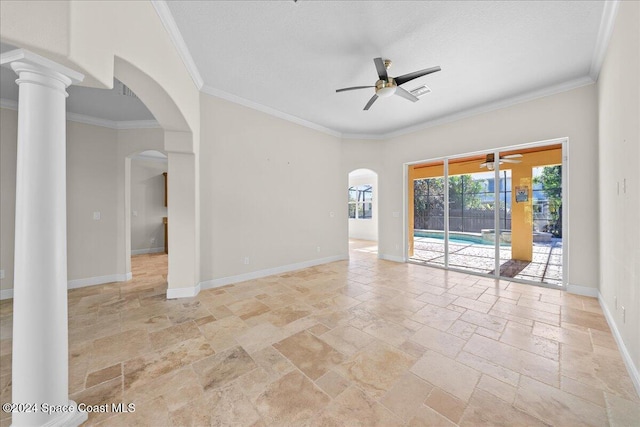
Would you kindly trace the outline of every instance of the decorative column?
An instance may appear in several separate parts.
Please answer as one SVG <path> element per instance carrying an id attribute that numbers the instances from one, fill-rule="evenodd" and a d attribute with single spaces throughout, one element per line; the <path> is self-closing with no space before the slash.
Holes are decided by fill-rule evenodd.
<path id="1" fill-rule="evenodd" d="M 15 232 L 15 258 L 13 314 L 12 399 L 15 404 L 37 405 L 29 411 L 12 412 L 12 425 L 17 426 L 76 426 L 87 420 L 87 414 L 78 411 L 75 403 L 68 398 L 68 339 L 67 284 L 66 183 L 66 86 L 83 81 L 83 75 L 38 55 L 19 49 L 1 55 L 0 64 L 9 64 L 19 77 L 16 81 L 19 86 Z"/>

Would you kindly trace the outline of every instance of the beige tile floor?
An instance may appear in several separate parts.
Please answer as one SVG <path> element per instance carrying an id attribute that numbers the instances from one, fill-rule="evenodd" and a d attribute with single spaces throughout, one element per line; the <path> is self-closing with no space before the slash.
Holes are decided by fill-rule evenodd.
<path id="1" fill-rule="evenodd" d="M 87 425 L 116 426 L 144 425 L 289 426 L 412 426 L 547 425 L 570 426 L 639 425 L 640 403 L 597 301 L 549 289 L 489 279 L 420 266 L 378 260 L 371 242 L 351 242 L 351 259 L 202 292 L 196 298 L 166 301 L 166 255 L 144 255 L 133 257 L 133 281 L 78 289 L 69 292 L 70 398 L 87 404 L 136 403 L 134 414 L 91 414 Z M 0 303 L 1 326 L 0 365 L 1 401 L 10 401 L 12 302 Z M 9 425 L 10 419 L 2 413 L 1 425 Z"/>

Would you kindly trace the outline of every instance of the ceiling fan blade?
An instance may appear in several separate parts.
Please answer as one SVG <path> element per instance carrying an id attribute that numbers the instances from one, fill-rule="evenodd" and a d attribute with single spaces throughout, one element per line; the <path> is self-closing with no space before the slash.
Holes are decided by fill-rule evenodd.
<path id="1" fill-rule="evenodd" d="M 441 66 L 436 66 L 434 67 L 406 74 L 395 78 L 396 84 L 401 85 L 416 78 L 436 72 L 441 71 Z"/>
<path id="2" fill-rule="evenodd" d="M 516 160 L 505 158 L 501 158 L 500 161 L 500 163 L 521 163 L 521 161 L 520 160 Z"/>
<path id="3" fill-rule="evenodd" d="M 380 80 L 388 81 L 388 76 L 386 68 L 382 59 L 383 58 L 374 58 L 374 61 L 378 75 Z"/>
<path id="4" fill-rule="evenodd" d="M 375 93 L 373 96 L 368 102 L 364 108 L 364 110 L 369 110 L 369 109 L 377 99 L 378 97 Z"/>
<path id="5" fill-rule="evenodd" d="M 509 155 L 501 156 L 501 159 L 520 158 L 523 157 L 522 154 L 513 154 Z"/>
<path id="6" fill-rule="evenodd" d="M 336 90 L 336 92 L 340 92 L 353 90 L 369 88 L 373 88 L 376 86 L 358 86 L 354 87 L 351 87 L 343 88 Z"/>
<path id="7" fill-rule="evenodd" d="M 409 92 L 404 89 L 400 87 L 396 87 L 395 94 L 413 102 L 419 101 L 418 100 L 418 98 Z"/>

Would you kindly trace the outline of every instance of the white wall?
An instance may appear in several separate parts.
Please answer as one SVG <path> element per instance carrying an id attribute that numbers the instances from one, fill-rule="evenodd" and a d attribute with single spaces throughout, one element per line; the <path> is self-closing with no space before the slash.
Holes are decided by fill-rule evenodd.
<path id="1" fill-rule="evenodd" d="M 640 160 L 640 2 L 620 2 L 616 23 L 598 82 L 599 114 L 599 144 L 600 244 L 600 262 L 601 268 L 600 291 L 602 304 L 610 314 L 614 329 L 618 331 L 628 352 L 629 362 L 635 366 L 636 386 L 640 394 L 640 305 L 640 175 L 638 171 Z M 626 320 L 622 311 L 623 305 L 626 311 Z"/>
<path id="2" fill-rule="evenodd" d="M 117 144 L 117 132 L 112 129 L 67 121 L 67 237 L 68 259 L 68 279 L 72 281 L 81 279 L 111 276 L 117 273 L 117 237 L 116 232 L 118 220 L 117 199 L 118 192 L 116 174 Z M 100 213 L 100 220 L 93 220 L 94 211 Z"/>
<path id="3" fill-rule="evenodd" d="M 595 84 L 519 104 L 389 139 L 384 142 L 382 153 L 382 169 L 379 173 L 380 211 L 379 253 L 382 258 L 401 259 L 403 255 L 404 233 L 405 223 L 402 218 L 393 217 L 393 212 L 404 212 L 404 193 L 406 184 L 404 176 L 404 163 L 463 153 L 547 140 L 562 137 L 568 137 L 568 182 L 566 186 L 569 195 L 567 210 L 570 228 L 568 240 L 570 246 L 568 276 L 569 284 L 596 289 L 598 285 L 598 267 L 597 142 L 597 102 Z M 364 167 L 376 170 L 380 165 L 380 159 L 370 165 L 364 164 L 358 155 L 364 150 L 362 141 L 343 140 L 344 145 L 355 144 L 357 148 L 344 151 L 343 165 L 347 170 Z M 379 141 L 370 141 L 371 147 L 375 149 Z"/>
<path id="4" fill-rule="evenodd" d="M 349 178 L 349 187 L 361 185 L 372 185 L 372 219 L 348 219 L 349 224 L 348 226 L 349 238 L 376 241 L 378 240 L 378 176 L 370 171 L 368 174 L 350 173 Z"/>
<path id="5" fill-rule="evenodd" d="M 341 146 L 339 138 L 315 131 L 243 106 L 204 94 L 201 98 L 202 119 L 200 158 L 201 222 L 201 279 L 209 285 L 220 284 L 224 280 L 239 280 L 249 274 L 261 274 L 278 267 L 303 263 L 314 263 L 348 256 L 346 191 L 348 174 L 342 174 L 340 166 Z M 249 265 L 244 264 L 245 257 L 249 257 Z"/>
<path id="6" fill-rule="evenodd" d="M 132 254 L 164 252 L 164 232 L 163 217 L 167 217 L 167 209 L 164 204 L 165 188 L 165 179 L 162 173 L 167 172 L 167 162 L 158 160 L 145 160 L 134 158 L 131 162 L 131 250 Z"/>

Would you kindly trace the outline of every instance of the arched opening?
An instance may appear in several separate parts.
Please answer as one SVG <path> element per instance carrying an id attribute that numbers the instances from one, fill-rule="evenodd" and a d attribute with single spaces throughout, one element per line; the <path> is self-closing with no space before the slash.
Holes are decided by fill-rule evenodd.
<path id="1" fill-rule="evenodd" d="M 374 171 L 370 169 L 355 169 L 348 174 L 348 228 L 349 248 L 350 252 L 364 252 L 377 255 L 378 251 L 378 226 L 379 222 L 378 213 L 378 174 Z"/>
<path id="2" fill-rule="evenodd" d="M 199 260 L 197 231 L 198 227 L 196 180 L 197 166 L 197 158 L 194 152 L 194 139 L 192 131 L 182 113 L 170 95 L 152 78 L 129 62 L 119 57 L 115 57 L 114 66 L 114 76 L 125 84 L 138 96 L 151 112 L 164 132 L 162 152 L 167 155 L 167 196 L 172 202 L 167 205 L 167 233 L 172 236 L 168 245 L 168 283 L 167 298 L 194 296 L 198 292 Z M 124 209 L 125 219 L 120 235 L 124 237 L 119 247 L 128 273 L 131 272 L 130 261 L 131 255 L 130 227 L 131 209 Z M 126 158 L 125 163 L 125 181 L 127 176 L 126 170 L 131 168 L 131 158 Z M 132 149 L 128 156 L 137 152 Z M 144 149 L 153 148 L 144 146 L 138 147 Z M 175 256 L 180 253 L 180 257 Z"/>

